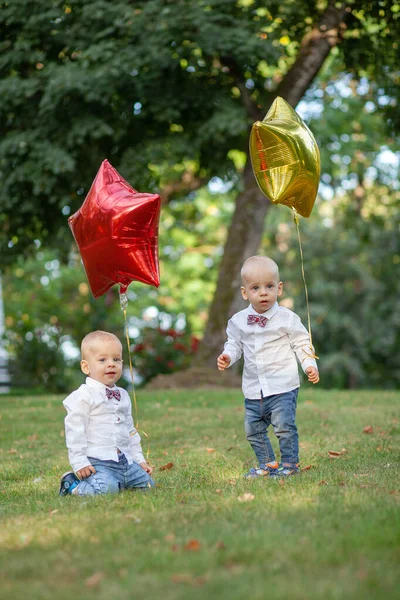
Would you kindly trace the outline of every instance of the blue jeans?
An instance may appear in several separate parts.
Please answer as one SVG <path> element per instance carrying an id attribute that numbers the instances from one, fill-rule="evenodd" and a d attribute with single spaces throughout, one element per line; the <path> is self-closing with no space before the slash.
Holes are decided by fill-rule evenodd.
<path id="1" fill-rule="evenodd" d="M 245 427 L 246 437 L 255 453 L 261 468 L 267 463 L 275 461 L 275 455 L 267 433 L 268 426 L 272 424 L 275 434 L 279 441 L 281 457 L 281 462 L 295 466 L 299 461 L 298 434 L 295 422 L 297 399 L 299 387 L 289 392 L 265 397 L 259 400 L 245 399 Z"/>
<path id="2" fill-rule="evenodd" d="M 110 493 L 117 493 L 123 489 L 138 488 L 147 489 L 153 487 L 155 484 L 151 477 L 143 470 L 141 466 L 134 462 L 129 464 L 124 454 L 120 454 L 118 462 L 110 460 L 102 460 L 91 457 L 88 457 L 91 463 L 95 467 L 96 472 L 80 482 L 77 487 L 77 494 L 82 496 L 89 495 L 94 495 Z"/>

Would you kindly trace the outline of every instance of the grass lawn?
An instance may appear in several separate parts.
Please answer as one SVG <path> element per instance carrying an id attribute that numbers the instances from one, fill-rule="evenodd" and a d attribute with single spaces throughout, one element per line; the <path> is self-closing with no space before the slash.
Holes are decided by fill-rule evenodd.
<path id="1" fill-rule="evenodd" d="M 58 496 L 59 476 L 69 468 L 63 434 L 64 410 L 61 397 L 0 397 L 1 461 L 0 594 L 3 600 L 92 599 L 100 600 L 151 599 L 173 600 L 224 599 L 234 600 L 397 599 L 400 587 L 400 539 L 399 417 L 400 393 L 374 391 L 348 392 L 326 391 L 304 385 L 300 393 L 298 413 L 302 474 L 284 481 L 265 480 L 244 481 L 242 475 L 254 462 L 252 451 L 244 436 L 241 391 L 138 391 L 139 427 L 149 434 L 149 443 L 143 442 L 145 451 L 149 449 L 158 488 L 150 493 L 124 492 L 116 496 L 86 498 Z M 159 470 L 170 462 L 172 468 Z M 330 458 L 329 451 L 339 454 Z"/>

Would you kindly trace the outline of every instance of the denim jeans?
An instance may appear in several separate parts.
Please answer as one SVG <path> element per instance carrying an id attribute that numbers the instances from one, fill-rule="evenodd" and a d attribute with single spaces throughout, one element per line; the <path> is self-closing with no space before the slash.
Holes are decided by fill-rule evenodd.
<path id="1" fill-rule="evenodd" d="M 272 424 L 275 434 L 278 438 L 281 456 L 281 462 L 293 465 L 299 463 L 298 446 L 298 435 L 295 421 L 298 391 L 299 387 L 289 392 L 265 397 L 259 400 L 245 399 L 245 427 L 246 437 L 255 453 L 261 468 L 267 463 L 275 461 L 275 455 L 267 433 L 268 426 Z"/>
<path id="2" fill-rule="evenodd" d="M 151 477 L 143 470 L 141 466 L 134 462 L 129 464 L 124 454 L 120 454 L 118 462 L 110 460 L 102 460 L 91 457 L 88 457 L 91 463 L 95 467 L 96 472 L 80 482 L 77 487 L 77 494 L 82 496 L 89 495 L 94 495 L 110 493 L 117 493 L 123 489 L 138 488 L 147 489 L 154 486 L 155 484 Z"/>

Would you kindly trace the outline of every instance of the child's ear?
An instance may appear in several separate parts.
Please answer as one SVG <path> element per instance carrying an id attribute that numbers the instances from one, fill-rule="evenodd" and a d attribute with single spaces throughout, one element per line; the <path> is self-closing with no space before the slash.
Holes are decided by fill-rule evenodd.
<path id="1" fill-rule="evenodd" d="M 81 360 L 80 367 L 81 365 L 81 369 L 84 374 L 89 375 L 90 373 L 89 366 L 86 360 Z"/>
<path id="2" fill-rule="evenodd" d="M 279 282 L 278 287 L 278 296 L 282 296 L 281 295 L 283 291 L 283 282 Z"/>
<path id="3" fill-rule="evenodd" d="M 245 286 L 241 286 L 241 292 L 243 299 L 248 300 L 247 292 L 246 291 L 244 287 Z"/>

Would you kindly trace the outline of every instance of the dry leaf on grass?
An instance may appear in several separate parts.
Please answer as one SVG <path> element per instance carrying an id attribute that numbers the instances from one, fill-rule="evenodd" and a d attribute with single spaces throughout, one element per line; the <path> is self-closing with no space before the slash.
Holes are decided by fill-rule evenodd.
<path id="1" fill-rule="evenodd" d="M 253 494 L 246 492 L 245 493 L 237 498 L 239 502 L 248 502 L 254 500 L 255 497 L 254 494 Z"/>
<path id="2" fill-rule="evenodd" d="M 168 470 L 172 468 L 173 468 L 174 464 L 175 463 L 170 462 L 164 465 L 159 468 L 160 471 Z"/>
<path id="3" fill-rule="evenodd" d="M 184 549 L 188 551 L 197 551 L 199 550 L 201 546 L 200 542 L 196 539 L 191 539 L 185 544 Z"/>
<path id="4" fill-rule="evenodd" d="M 105 577 L 104 573 L 99 571 L 98 571 L 85 580 L 85 586 L 91 588 L 98 586 Z"/>
<path id="5" fill-rule="evenodd" d="M 301 471 L 307 471 L 313 468 L 312 465 L 307 465 L 303 467 L 302 466 Z"/>
<path id="6" fill-rule="evenodd" d="M 324 481 L 326 480 L 322 480 L 317 484 L 321 486 L 322 485 L 328 485 L 328 482 Z"/>
<path id="7" fill-rule="evenodd" d="M 370 425 L 366 426 L 365 426 L 363 430 L 363 433 L 368 434 L 372 434 L 373 432 L 373 427 Z"/>
<path id="8" fill-rule="evenodd" d="M 215 452 L 215 448 L 206 448 L 207 453 L 213 453 Z"/>

